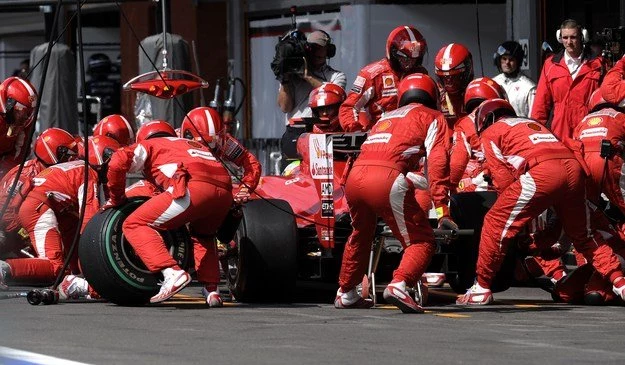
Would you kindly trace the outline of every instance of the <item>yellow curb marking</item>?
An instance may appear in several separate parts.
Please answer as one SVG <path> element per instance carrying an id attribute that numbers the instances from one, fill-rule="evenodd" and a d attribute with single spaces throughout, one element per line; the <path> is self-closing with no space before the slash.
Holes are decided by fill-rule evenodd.
<path id="1" fill-rule="evenodd" d="M 540 308 L 540 306 L 539 305 L 531 304 L 514 304 L 515 307 L 522 308 Z"/>
<path id="2" fill-rule="evenodd" d="M 454 313 L 435 313 L 434 315 L 439 317 L 454 318 L 468 318 L 472 317 L 470 315 Z"/>

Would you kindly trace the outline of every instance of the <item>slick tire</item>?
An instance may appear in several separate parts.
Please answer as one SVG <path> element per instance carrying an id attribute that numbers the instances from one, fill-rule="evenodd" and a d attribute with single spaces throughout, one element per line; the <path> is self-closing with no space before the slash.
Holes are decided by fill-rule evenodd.
<path id="1" fill-rule="evenodd" d="M 163 278 L 160 273 L 151 273 L 136 254 L 122 233 L 122 225 L 126 217 L 139 207 L 147 199 L 137 198 L 120 207 L 106 210 L 95 215 L 87 225 L 81 237 L 79 245 L 79 255 L 82 271 L 89 284 L 104 298 L 116 304 L 133 306 L 146 304 L 159 290 L 158 282 Z M 193 265 L 193 255 L 191 242 L 186 226 L 176 230 L 160 232 L 171 254 L 182 268 L 186 269 Z"/>
<path id="2" fill-rule="evenodd" d="M 297 274 L 297 250 L 298 238 L 297 227 L 292 209 L 286 201 L 271 199 L 269 200 L 252 200 L 243 206 L 243 217 L 233 240 L 233 244 L 236 248 L 236 253 L 230 256 L 227 261 L 226 276 L 229 287 L 235 299 L 241 302 L 290 302 L 295 290 Z"/>

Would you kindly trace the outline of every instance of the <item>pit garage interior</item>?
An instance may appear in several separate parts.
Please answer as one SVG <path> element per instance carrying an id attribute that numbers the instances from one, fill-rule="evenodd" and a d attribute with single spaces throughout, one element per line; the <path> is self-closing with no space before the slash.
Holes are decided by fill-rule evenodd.
<path id="1" fill-rule="evenodd" d="M 602 29 L 625 24 L 625 0 L 573 1 L 556 0 L 458 1 L 344 1 L 298 0 L 288 1 L 266 0 L 178 0 L 165 2 L 167 32 L 179 35 L 187 44 L 184 65 L 175 65 L 197 73 L 210 83 L 210 88 L 202 90 L 205 101 L 215 98 L 215 86 L 218 80 L 221 86 L 219 97 L 222 101 L 229 96 L 229 85 L 233 84 L 233 102 L 240 107 L 236 116 L 241 123 L 237 137 L 245 141 L 263 163 L 265 173 L 275 173 L 277 163 L 269 158 L 271 152 L 279 150 L 279 138 L 283 132 L 283 116 L 276 104 L 278 84 L 269 67 L 278 37 L 291 28 L 290 8 L 295 5 L 297 27 L 305 32 L 322 29 L 328 32 L 337 48 L 337 55 L 328 61 L 331 66 L 346 73 L 348 86 L 352 83 L 361 67 L 383 56 L 385 40 L 389 31 L 398 24 L 413 24 L 422 32 L 427 40 L 429 50 L 424 65 L 429 69 L 433 69 L 433 57 L 441 46 L 452 41 L 466 44 L 473 54 L 476 76 L 493 76 L 497 73 L 492 61 L 492 55 L 498 44 L 507 39 L 522 40 L 527 47 L 527 56 L 522 69 L 536 81 L 540 69 L 541 46 L 545 40 L 557 51 L 555 32 L 562 20 L 569 18 L 578 19 L 593 36 Z M 105 53 L 114 65 L 110 78 L 124 82 L 141 73 L 139 41 L 162 32 L 162 4 L 151 0 L 83 0 L 83 39 L 85 63 L 92 54 Z M 66 44 L 76 58 L 77 43 L 75 18 L 70 21 L 77 2 L 64 0 L 57 29 L 52 29 L 52 17 L 56 0 L 7 0 L 0 3 L 0 73 L 6 77 L 19 67 L 21 61 L 31 58 L 31 51 L 35 46 L 46 42 L 51 34 L 63 34 L 58 41 Z M 121 112 L 128 117 L 135 114 L 136 92 L 120 92 Z M 201 103 L 200 92 L 194 92 L 193 100 L 187 99 L 183 106 L 188 109 Z M 69 124 L 78 123 L 78 112 L 69 110 Z M 54 126 L 56 122 L 50 119 L 45 126 Z M 160 56 L 153 61 L 160 66 Z M 197 55 L 197 71 L 193 54 Z M 80 87 L 76 86 L 76 94 L 80 95 Z"/>

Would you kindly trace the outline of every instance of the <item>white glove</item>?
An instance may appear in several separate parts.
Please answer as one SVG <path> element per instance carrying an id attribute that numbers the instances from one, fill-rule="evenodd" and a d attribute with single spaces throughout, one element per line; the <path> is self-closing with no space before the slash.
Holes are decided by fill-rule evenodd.
<path id="1" fill-rule="evenodd" d="M 406 177 L 406 181 L 408 181 L 415 189 L 422 190 L 428 190 L 428 187 L 429 188 L 427 179 L 422 175 L 411 172 L 408 172 L 405 177 Z"/>

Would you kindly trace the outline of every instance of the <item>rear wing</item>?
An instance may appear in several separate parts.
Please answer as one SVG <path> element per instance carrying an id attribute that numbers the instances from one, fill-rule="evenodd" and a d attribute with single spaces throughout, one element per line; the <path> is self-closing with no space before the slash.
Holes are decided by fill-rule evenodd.
<path id="1" fill-rule="evenodd" d="M 367 138 L 367 133 L 363 132 L 354 132 L 352 133 L 348 133 L 328 134 L 326 138 L 332 139 L 333 151 L 335 159 L 345 159 L 350 155 L 354 156 L 359 153 L 362 145 Z"/>

